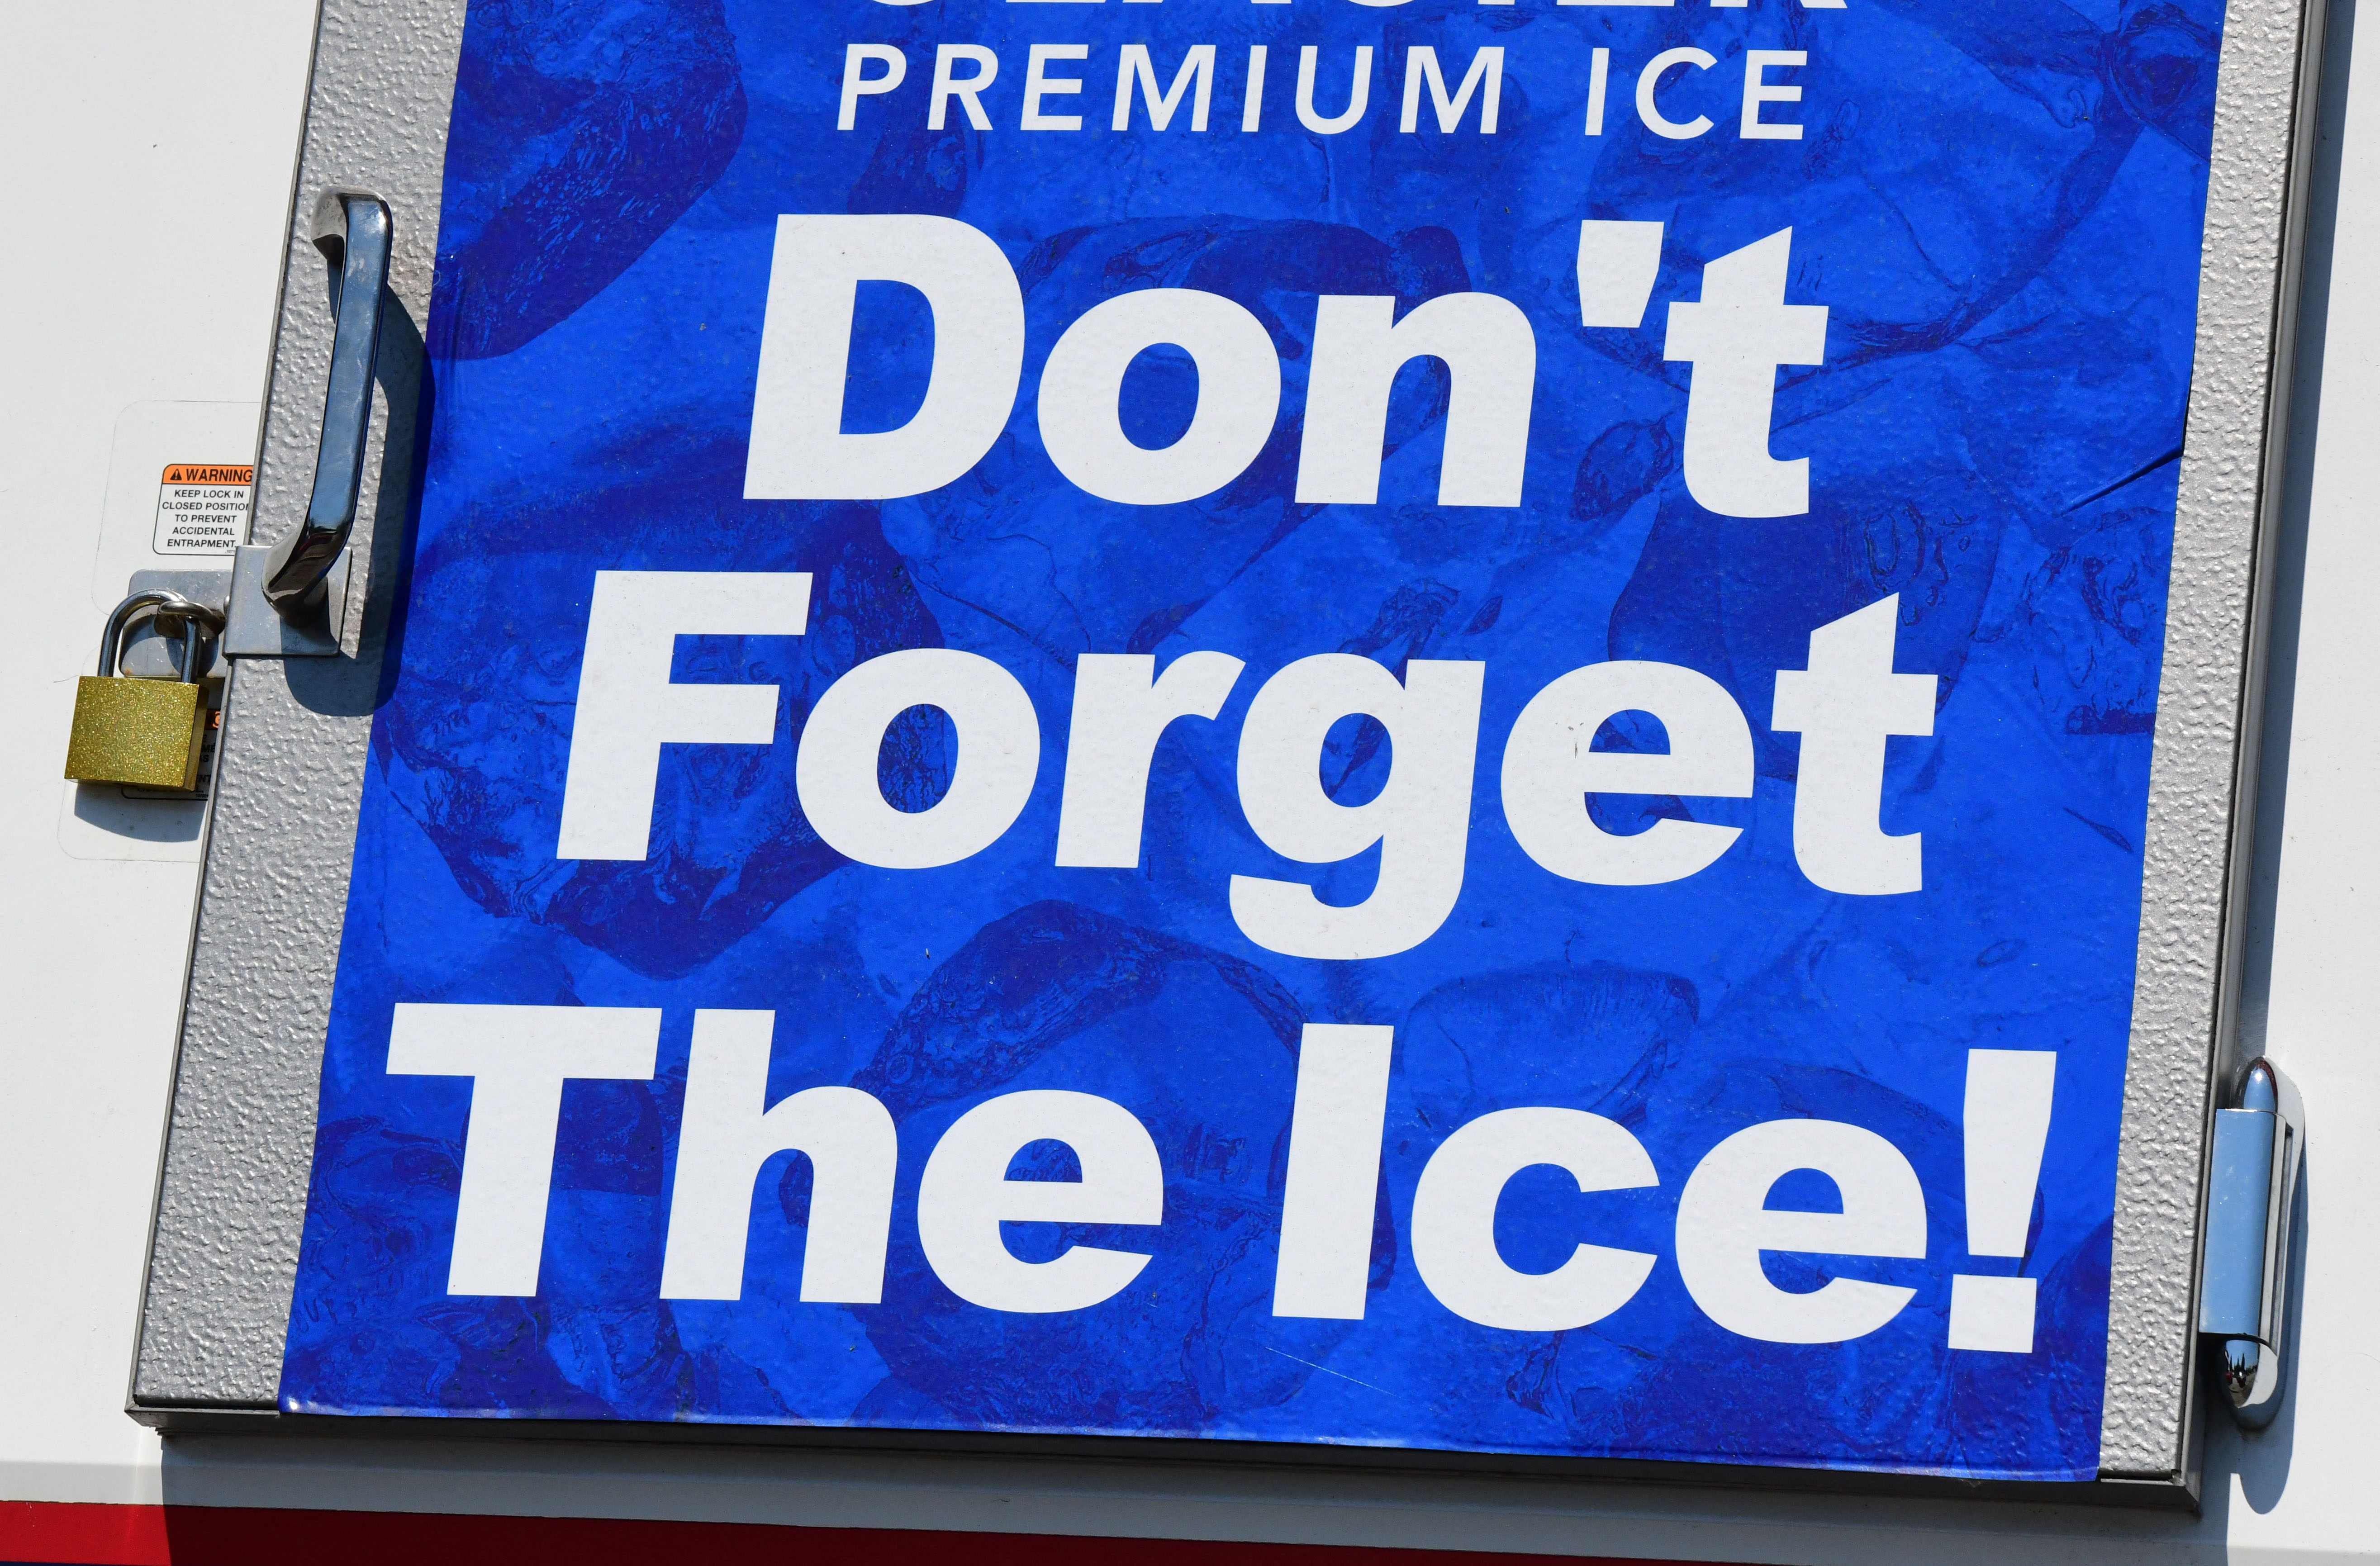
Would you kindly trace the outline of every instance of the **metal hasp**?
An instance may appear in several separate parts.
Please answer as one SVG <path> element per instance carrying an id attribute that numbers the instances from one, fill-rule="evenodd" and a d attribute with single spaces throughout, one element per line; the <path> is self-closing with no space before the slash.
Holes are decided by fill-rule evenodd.
<path id="1" fill-rule="evenodd" d="M 329 262 L 335 330 L 313 484 L 306 516 L 298 529 L 273 546 L 243 546 L 236 554 L 226 654 L 235 657 L 336 656 L 340 650 L 348 580 L 347 543 L 356 521 L 370 418 L 382 298 L 391 261 L 393 230 L 390 210 L 377 195 L 336 189 L 324 195 L 316 206 L 313 242 Z"/>
<path id="2" fill-rule="evenodd" d="M 2295 1086 L 2270 1062 L 2261 1058 L 2249 1064 L 2240 1084 L 2237 1106 L 2217 1111 L 2212 1148 L 2200 1306 L 2200 1341 L 2240 1426 L 2253 1430 L 2269 1426 L 2282 1404 L 2293 1214 L 2303 1155 L 2302 1107 Z"/>

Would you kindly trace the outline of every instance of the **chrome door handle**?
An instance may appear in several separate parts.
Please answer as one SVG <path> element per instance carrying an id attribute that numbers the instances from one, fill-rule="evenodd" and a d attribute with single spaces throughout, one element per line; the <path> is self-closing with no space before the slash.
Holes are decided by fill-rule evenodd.
<path id="1" fill-rule="evenodd" d="M 308 511 L 300 527 L 273 548 L 266 563 L 263 596 L 285 615 L 304 604 L 321 587 L 349 539 L 355 524 L 370 421 L 382 297 L 392 255 L 392 218 L 385 203 L 368 192 L 331 191 L 317 203 L 313 242 L 330 262 L 335 327 L 315 473 Z"/>

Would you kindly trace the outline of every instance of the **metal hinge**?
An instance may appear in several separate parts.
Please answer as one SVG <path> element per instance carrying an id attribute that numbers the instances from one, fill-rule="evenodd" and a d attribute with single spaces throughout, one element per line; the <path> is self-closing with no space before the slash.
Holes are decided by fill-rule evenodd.
<path id="1" fill-rule="evenodd" d="M 2263 1429 L 2272 1423 L 2281 1405 L 2287 1340 L 2292 1223 L 2303 1156 L 2303 1111 L 2297 1089 L 2270 1061 L 2260 1058 L 2248 1065 L 2238 1085 L 2236 1107 L 2217 1110 L 2211 1159 L 2199 1317 L 2199 1341 L 2237 1423 L 2245 1429 Z"/>

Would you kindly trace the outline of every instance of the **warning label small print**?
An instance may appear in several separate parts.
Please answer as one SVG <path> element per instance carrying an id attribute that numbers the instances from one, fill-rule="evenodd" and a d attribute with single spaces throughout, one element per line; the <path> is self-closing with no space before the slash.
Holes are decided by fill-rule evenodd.
<path id="1" fill-rule="evenodd" d="M 230 554 L 239 543 L 249 508 L 255 470 L 252 465 L 172 464 L 164 468 L 155 516 L 152 549 L 159 555 Z"/>

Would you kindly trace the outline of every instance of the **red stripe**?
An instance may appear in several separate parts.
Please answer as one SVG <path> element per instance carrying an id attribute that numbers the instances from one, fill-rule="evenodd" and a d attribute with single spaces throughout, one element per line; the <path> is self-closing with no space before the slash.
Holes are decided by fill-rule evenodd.
<path id="1" fill-rule="evenodd" d="M 1125 1556 L 1112 1538 L 799 1527 L 732 1524 L 192 1507 L 0 1502 L 0 1562 L 35 1562 L 44 1566 L 419 1566 L 431 1558 L 437 1566 L 534 1566 L 552 1560 L 574 1566 L 642 1566 L 689 1559 L 709 1566 L 947 1566 L 963 1552 L 966 1566 L 1116 1566 Z M 1129 1566 L 1656 1566 L 1641 1560 L 1342 1547 L 1142 1539 L 1128 1544 Z"/>
<path id="2" fill-rule="evenodd" d="M 55 1563 L 59 1566 L 164 1566 L 173 1560 L 168 1550 L 164 1508 L 154 1506 L 44 1503 L 0 1501 L 0 1561 Z"/>

